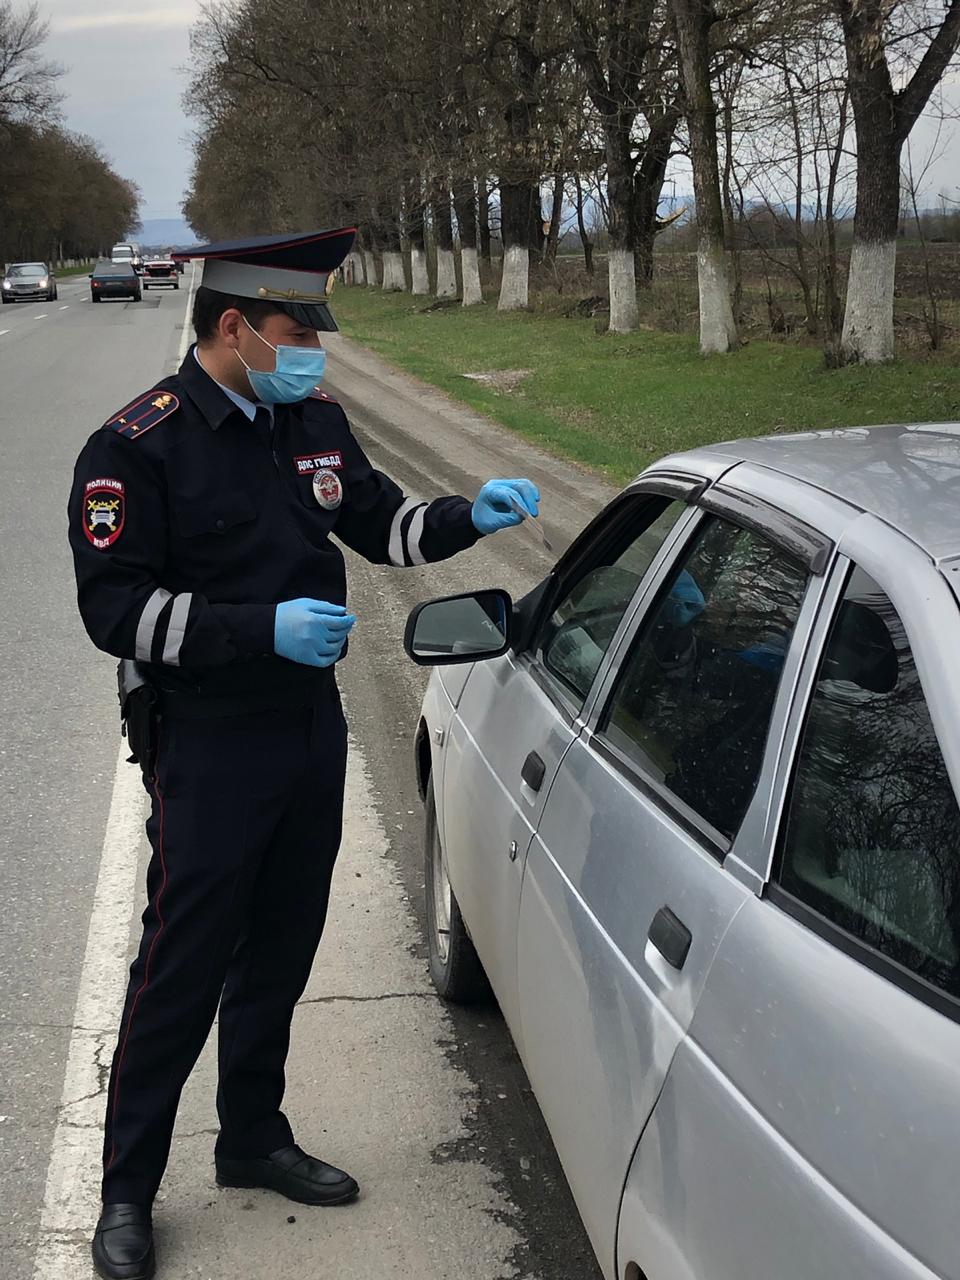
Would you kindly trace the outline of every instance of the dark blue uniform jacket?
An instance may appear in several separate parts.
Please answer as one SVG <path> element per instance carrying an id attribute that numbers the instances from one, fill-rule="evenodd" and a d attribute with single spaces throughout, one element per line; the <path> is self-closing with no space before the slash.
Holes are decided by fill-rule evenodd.
<path id="1" fill-rule="evenodd" d="M 477 542 L 468 499 L 452 495 L 428 503 L 408 498 L 392 480 L 372 467 L 351 431 L 342 407 L 322 393 L 297 406 L 275 406 L 272 432 L 262 411 L 252 424 L 198 364 L 191 349 L 179 371 L 122 411 L 91 436 L 77 462 L 69 509 L 70 540 L 75 560 L 80 612 L 93 643 L 114 656 L 139 659 L 161 688 L 255 705 L 308 701 L 324 673 L 274 656 L 274 613 L 277 603 L 304 596 L 340 604 L 346 603 L 345 562 L 331 535 L 374 563 L 410 566 L 445 559 Z"/>

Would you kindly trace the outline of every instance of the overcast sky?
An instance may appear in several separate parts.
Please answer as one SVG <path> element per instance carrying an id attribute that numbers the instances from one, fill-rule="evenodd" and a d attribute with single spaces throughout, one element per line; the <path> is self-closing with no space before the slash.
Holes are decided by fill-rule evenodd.
<path id="1" fill-rule="evenodd" d="M 49 0 L 40 0 L 40 9 L 50 22 L 49 55 L 68 68 L 60 86 L 67 96 L 62 108 L 68 128 L 89 135 L 98 142 L 119 173 L 137 183 L 143 195 L 142 216 L 148 218 L 178 217 L 191 166 L 190 125 L 179 103 L 186 82 L 181 70 L 189 61 L 189 30 L 199 15 L 199 0 Z"/>
<path id="2" fill-rule="evenodd" d="M 50 19 L 49 54 L 68 68 L 61 85 L 67 96 L 63 109 L 68 128 L 91 135 L 101 146 L 119 173 L 137 183 L 143 195 L 143 218 L 178 218 L 191 166 L 190 125 L 179 103 L 186 82 L 182 70 L 189 62 L 189 30 L 199 15 L 199 0 L 40 0 L 41 11 Z M 927 201 L 933 205 L 940 190 L 960 198 L 960 128 L 953 123 L 941 134 L 939 154 L 925 181 Z M 913 135 L 914 165 L 922 167 L 933 143 L 935 128 L 929 121 L 921 121 Z M 946 98 L 955 110 L 960 110 L 960 74 L 953 73 Z M 678 165 L 675 181 L 677 191 L 689 191 L 690 181 L 684 165 Z"/>

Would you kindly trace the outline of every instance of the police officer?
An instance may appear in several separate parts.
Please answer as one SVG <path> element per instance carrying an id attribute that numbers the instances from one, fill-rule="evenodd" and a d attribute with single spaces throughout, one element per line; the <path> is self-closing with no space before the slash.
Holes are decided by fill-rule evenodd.
<path id="1" fill-rule="evenodd" d="M 193 315 L 197 338 L 178 372 L 135 400 L 92 435 L 78 459 L 68 513 L 80 612 L 94 644 L 134 666 L 149 704 L 157 709 L 133 737 L 152 805 L 147 832 L 152 849 L 141 943 L 131 973 L 110 1079 L 105 1127 L 102 1211 L 91 1246 L 97 1272 L 115 1280 L 139 1280 L 155 1273 L 151 1207 L 166 1164 L 179 1097 L 219 1009 L 216 1177 L 222 1187 L 267 1187 L 303 1204 L 343 1204 L 359 1193 L 354 1178 L 297 1147 L 281 1105 L 292 1012 L 305 986 L 323 927 L 341 829 L 347 734 L 333 671 L 356 619 L 347 609 L 344 560 L 331 535 L 374 562 L 408 567 L 451 557 L 486 535 L 537 514 L 539 493 L 529 480 L 490 481 L 473 503 L 457 495 L 419 502 L 369 464 L 336 400 L 315 389 L 325 370 L 319 331 L 336 329 L 327 304 L 330 275 L 348 253 L 356 232 L 346 229 L 198 247 L 178 256 L 205 261 Z"/>

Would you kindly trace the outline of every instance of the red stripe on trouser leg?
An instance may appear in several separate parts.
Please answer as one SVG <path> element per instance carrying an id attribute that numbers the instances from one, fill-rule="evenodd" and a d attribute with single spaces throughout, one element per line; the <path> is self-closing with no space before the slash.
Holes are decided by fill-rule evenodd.
<path id="1" fill-rule="evenodd" d="M 159 813 L 158 854 L 161 866 L 161 882 L 152 906 L 158 922 L 158 927 L 147 954 L 144 969 L 144 978 L 132 1002 L 116 1065 L 113 1102 L 110 1120 L 114 1134 L 111 1144 L 111 1153 L 105 1169 L 110 1170 L 116 1157 L 116 1140 L 115 1133 L 123 1063 L 134 1017 L 141 997 L 149 986 L 151 961 L 164 927 L 161 904 L 168 877 L 164 849 L 164 801 L 159 782 L 160 752 L 158 748 L 153 780 L 154 792 L 157 798 Z"/>

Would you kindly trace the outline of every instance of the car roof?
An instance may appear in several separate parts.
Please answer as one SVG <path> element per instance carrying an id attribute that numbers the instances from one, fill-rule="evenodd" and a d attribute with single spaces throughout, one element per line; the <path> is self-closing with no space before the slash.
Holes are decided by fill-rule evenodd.
<path id="1" fill-rule="evenodd" d="M 702 447 L 674 457 L 674 461 L 684 458 L 697 470 L 697 458 L 712 459 L 711 472 L 720 458 L 756 464 L 825 492 L 888 523 L 916 543 L 936 561 L 960 555 L 960 422 L 895 424 L 758 437 Z"/>

